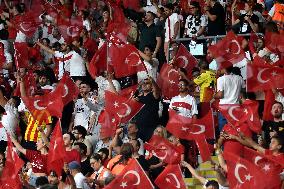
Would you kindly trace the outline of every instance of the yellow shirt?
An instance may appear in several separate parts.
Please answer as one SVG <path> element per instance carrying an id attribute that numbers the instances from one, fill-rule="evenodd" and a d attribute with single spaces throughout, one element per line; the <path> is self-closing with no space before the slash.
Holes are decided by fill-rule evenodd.
<path id="1" fill-rule="evenodd" d="M 46 127 L 46 125 L 51 123 L 52 122 L 51 117 L 49 113 L 45 111 L 37 111 L 36 109 L 34 113 L 33 111 L 33 115 L 27 112 L 26 111 L 27 121 L 28 119 L 27 127 L 25 133 L 24 139 L 27 141 L 30 141 L 37 142 L 37 140 L 41 138 L 41 134 L 37 129 L 38 125 L 39 126 L 43 127 L 43 131 Z M 43 120 L 41 119 L 45 116 L 49 117 L 48 118 L 48 121 Z M 35 121 L 34 116 L 36 116 L 36 120 Z"/>
<path id="2" fill-rule="evenodd" d="M 200 102 L 207 102 L 211 100 L 213 95 L 212 93 L 206 92 L 209 87 L 212 87 L 214 89 L 215 84 L 216 86 L 216 74 L 214 72 L 210 71 L 205 71 L 207 72 L 203 73 L 200 75 L 195 79 L 194 78 L 194 83 L 199 86 L 200 86 Z"/>

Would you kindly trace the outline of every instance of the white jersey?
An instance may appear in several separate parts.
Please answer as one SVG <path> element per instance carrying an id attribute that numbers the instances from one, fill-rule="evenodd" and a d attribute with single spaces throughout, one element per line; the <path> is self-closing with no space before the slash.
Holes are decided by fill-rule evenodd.
<path id="1" fill-rule="evenodd" d="M 237 75 L 229 74 L 231 75 L 226 75 L 222 76 L 217 79 L 217 91 L 222 91 L 224 95 L 222 96 L 225 96 L 221 99 L 220 100 L 219 104 L 239 104 L 239 100 L 241 89 L 245 87 L 243 78 L 241 76 Z"/>
<path id="2" fill-rule="evenodd" d="M 177 13 L 173 13 L 173 14 L 169 16 L 166 20 L 165 25 L 165 42 L 169 42 L 172 37 L 174 36 L 174 27 L 175 23 L 179 22 L 180 20 L 179 15 Z M 175 39 L 178 39 L 179 38 L 179 34 L 180 32 L 179 30 Z"/>
<path id="3" fill-rule="evenodd" d="M 91 116 L 92 111 L 85 101 L 81 98 L 82 99 L 77 99 L 75 103 L 75 108 L 73 113 L 74 115 L 74 126 L 80 125 L 84 127 L 87 131 L 88 129 L 90 116 Z M 90 98 L 87 100 L 94 102 L 92 98 Z"/>
<path id="4" fill-rule="evenodd" d="M 187 117 L 192 118 L 193 116 L 198 114 L 197 104 L 195 98 L 188 94 L 187 96 L 183 97 L 182 97 L 179 95 L 172 98 L 170 104 L 169 108 L 172 109 L 176 108 L 178 110 L 177 113 L 183 116 Z"/>

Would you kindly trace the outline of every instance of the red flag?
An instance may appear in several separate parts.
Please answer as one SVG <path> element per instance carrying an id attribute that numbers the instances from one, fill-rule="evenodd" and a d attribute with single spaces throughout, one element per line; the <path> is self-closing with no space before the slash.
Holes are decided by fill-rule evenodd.
<path id="1" fill-rule="evenodd" d="M 279 162 L 272 160 L 264 155 L 261 154 L 256 151 L 246 147 L 244 149 L 244 158 L 258 167 L 259 171 L 262 171 L 265 175 L 266 176 L 265 178 L 267 186 L 267 188 L 274 189 L 282 188 L 281 187 L 281 182 L 280 175 L 283 169 L 281 165 Z"/>
<path id="2" fill-rule="evenodd" d="M 112 188 L 121 189 L 154 189 L 154 187 L 149 179 L 136 159 L 130 159 L 128 163 L 128 164 L 119 175 L 117 175 L 113 181 L 104 188 L 106 189 L 114 189 Z"/>
<path id="3" fill-rule="evenodd" d="M 264 107 L 262 118 L 264 121 L 268 121 L 270 120 L 272 121 L 274 119 L 272 113 L 271 115 L 271 111 L 274 101 L 275 103 L 275 95 L 272 90 L 265 90 L 264 92 L 265 96 Z"/>
<path id="4" fill-rule="evenodd" d="M 169 120 L 166 127 L 168 131 L 177 137 L 183 139 L 190 140 L 194 140 L 200 136 L 205 135 L 207 139 L 208 138 L 214 138 L 214 126 L 213 121 L 212 112 L 210 112 L 205 116 L 201 119 L 194 119 L 185 117 L 178 114 L 174 111 L 169 111 Z"/>
<path id="5" fill-rule="evenodd" d="M 104 43 L 96 52 L 89 64 L 89 71 L 91 75 L 94 79 L 98 76 L 104 71 L 107 70 L 107 43 Z"/>
<path id="6" fill-rule="evenodd" d="M 201 158 L 202 158 L 202 162 L 205 162 L 211 160 L 211 155 L 208 144 L 205 138 L 205 135 L 201 135 L 199 136 L 195 139 L 195 140 L 199 150 Z"/>
<path id="7" fill-rule="evenodd" d="M 12 143 L 9 135 L 7 136 L 8 140 L 8 145 L 6 155 L 6 159 L 5 166 L 2 173 L 0 181 L 1 185 L 1 189 L 21 189 L 21 182 L 18 173 L 24 165 L 24 164 L 23 160 L 19 158 L 18 154 L 16 152 L 13 148 L 13 144 Z"/>
<path id="8" fill-rule="evenodd" d="M 260 91 L 277 88 L 283 88 L 284 84 L 284 68 L 268 66 L 259 66 L 251 64 L 247 64 L 247 91 Z"/>
<path id="9" fill-rule="evenodd" d="M 231 31 L 228 33 L 227 33 L 226 37 L 222 39 L 223 40 L 217 42 L 217 44 L 210 46 L 208 49 L 212 55 L 219 64 L 221 64 L 221 67 L 227 67 L 227 65 L 223 65 L 223 63 L 227 64 L 229 62 L 233 64 L 237 63 L 244 59 L 245 57 L 245 53 L 242 48 L 241 45 L 241 43 L 236 35 Z"/>
<path id="10" fill-rule="evenodd" d="M 176 189 L 185 189 L 187 188 L 183 180 L 184 180 L 182 174 L 180 167 L 180 165 L 171 165 L 169 164 L 157 178 L 156 177 L 155 183 L 159 188 Z"/>
<path id="11" fill-rule="evenodd" d="M 53 171 L 51 170 L 55 171 L 58 176 L 61 176 L 62 170 L 64 165 L 65 153 L 66 153 L 63 139 L 62 134 L 62 132 L 60 124 L 60 120 L 58 120 L 56 125 L 54 129 L 51 137 L 49 149 L 48 153 L 47 164 L 48 172 Z"/>
<path id="12" fill-rule="evenodd" d="M 138 85 L 135 85 L 131 86 L 121 90 L 120 93 L 120 95 L 126 97 L 127 98 L 131 98 L 131 97 L 136 91 L 138 87 Z"/>
<path id="13" fill-rule="evenodd" d="M 186 69 L 188 74 L 191 75 L 191 73 L 194 67 L 196 67 L 198 64 L 197 60 L 195 58 L 187 49 L 183 44 L 181 44 L 173 61 L 173 64 L 178 67 L 180 68 L 184 68 Z"/>
<path id="14" fill-rule="evenodd" d="M 160 73 L 158 77 L 157 82 L 162 91 L 162 93 L 166 98 L 170 99 L 173 97 L 178 95 L 179 91 L 178 89 L 179 75 L 178 71 L 168 64 L 163 64 Z"/>
<path id="15" fill-rule="evenodd" d="M 251 33 L 249 43 L 249 49 L 252 54 L 256 53 L 255 43 L 256 45 L 258 38 L 258 37 L 256 33 L 252 32 Z"/>
<path id="16" fill-rule="evenodd" d="M 81 17 L 75 17 L 73 18 L 68 19 L 64 18 L 60 18 L 57 22 L 57 24 L 61 34 L 66 41 L 68 42 L 72 42 L 72 38 L 79 37 L 81 30 L 82 32 L 83 26 L 83 21 Z"/>
<path id="17" fill-rule="evenodd" d="M 110 5 L 112 8 L 112 14 L 113 12 L 112 20 L 109 21 L 107 29 L 107 33 L 115 33 L 119 39 L 120 39 L 124 42 L 128 41 L 127 40 L 128 33 L 131 27 L 126 18 L 124 15 L 123 11 L 117 4 L 111 3 Z"/>
<path id="18" fill-rule="evenodd" d="M 56 88 L 53 92 L 49 93 L 49 95 L 53 97 L 50 98 L 58 98 L 58 96 L 60 96 L 62 97 L 62 101 L 64 105 L 68 104 L 71 101 L 77 97 L 79 93 L 79 90 L 77 86 L 74 82 L 70 77 L 69 75 L 65 73 L 58 84 Z"/>
<path id="19" fill-rule="evenodd" d="M 110 47 L 109 48 L 109 61 L 108 63 L 112 64 L 113 68 L 114 68 L 115 76 L 118 78 L 127 76 L 135 74 L 140 70 L 143 70 L 142 63 L 138 51 L 136 47 L 130 44 L 126 44 L 116 45 L 112 43 L 109 43 Z"/>
<path id="20" fill-rule="evenodd" d="M 237 127 L 246 122 L 247 122 L 251 130 L 257 133 L 261 132 L 261 123 L 258 114 L 258 101 L 246 100 L 241 104 L 233 104 L 219 105 L 218 109 L 226 119 L 228 122 Z"/>
<path id="21" fill-rule="evenodd" d="M 228 173 L 227 175 L 230 186 L 230 188 L 235 189 L 244 189 L 253 188 L 262 189 L 266 188 L 265 185 L 266 178 L 264 173 L 258 169 L 258 167 L 253 164 L 245 159 L 242 158 L 238 155 L 237 155 L 230 153 L 224 153 L 224 157 L 227 161 L 228 169 Z"/>
<path id="22" fill-rule="evenodd" d="M 112 137 L 114 136 L 117 128 L 120 123 L 117 117 L 111 116 L 108 112 L 103 110 L 100 114 L 98 118 L 98 123 L 102 124 L 101 125 L 100 134 L 100 138 L 102 139 Z"/>
<path id="23" fill-rule="evenodd" d="M 53 96 L 49 96 L 49 94 L 46 94 L 42 96 L 29 97 L 27 96 L 23 97 L 22 95 L 22 100 L 23 100 L 26 106 L 36 120 L 37 116 L 33 115 L 33 112 L 38 112 L 38 111 L 42 112 L 46 112 L 45 116 L 42 117 L 42 120 L 39 120 L 37 121 L 48 120 L 49 115 L 50 116 L 62 117 L 63 105 L 62 98 L 57 96 L 57 98 L 53 98 Z"/>
<path id="24" fill-rule="evenodd" d="M 170 164 L 176 164 L 180 163 L 181 159 L 181 154 L 180 149 L 178 149 L 175 145 L 171 144 L 168 140 L 162 137 L 155 135 L 153 135 L 149 141 L 149 142 L 144 144 L 144 148 L 164 162 Z"/>
<path id="25" fill-rule="evenodd" d="M 265 35 L 265 47 L 269 49 L 272 52 L 278 55 L 279 55 L 279 59 L 282 60 L 284 57 L 284 43 L 283 34 L 280 34 L 267 32 Z"/>
<path id="26" fill-rule="evenodd" d="M 144 105 L 141 103 L 140 103 L 133 99 L 128 99 L 122 96 L 120 96 L 108 91 L 106 91 L 105 94 L 105 102 L 106 100 L 105 106 L 105 110 L 111 115 L 115 116 L 121 123 L 125 123 L 127 122 L 139 112 Z"/>
<path id="27" fill-rule="evenodd" d="M 38 18 L 39 15 L 36 15 L 37 12 L 33 11 L 29 11 L 31 12 L 26 12 L 25 14 L 16 16 L 11 22 L 12 22 L 15 28 L 25 34 L 26 36 L 31 37 L 32 37 L 37 30 L 39 26 L 41 23 Z"/>
<path id="28" fill-rule="evenodd" d="M 29 56 L 28 47 L 27 43 L 23 42 L 14 42 L 15 56 L 14 54 L 15 58 L 15 62 L 17 69 L 20 68 L 25 68 L 29 67 Z"/>

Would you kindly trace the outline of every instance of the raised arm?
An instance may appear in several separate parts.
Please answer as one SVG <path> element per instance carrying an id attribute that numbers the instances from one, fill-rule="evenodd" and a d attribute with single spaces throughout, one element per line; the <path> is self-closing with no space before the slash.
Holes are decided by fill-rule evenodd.
<path id="1" fill-rule="evenodd" d="M 152 88 L 153 94 L 155 98 L 155 99 L 159 99 L 160 97 L 160 89 L 156 82 L 154 81 L 152 77 L 149 77 L 149 79 L 152 84 Z"/>
<path id="2" fill-rule="evenodd" d="M 181 162 L 182 166 L 186 167 L 190 172 L 191 172 L 192 176 L 199 180 L 203 185 L 205 184 L 207 180 L 203 177 L 199 175 L 195 169 L 188 163 L 184 161 Z"/>
<path id="3" fill-rule="evenodd" d="M 26 155 L 26 149 L 22 147 L 19 143 L 15 138 L 11 136 L 11 140 L 14 145 L 17 149 L 19 151 L 23 154 Z"/>
<path id="4" fill-rule="evenodd" d="M 39 47 L 40 45 L 40 49 L 41 48 L 49 53 L 54 55 L 55 53 L 55 51 L 48 47 L 44 45 L 38 41 L 36 43 Z"/>

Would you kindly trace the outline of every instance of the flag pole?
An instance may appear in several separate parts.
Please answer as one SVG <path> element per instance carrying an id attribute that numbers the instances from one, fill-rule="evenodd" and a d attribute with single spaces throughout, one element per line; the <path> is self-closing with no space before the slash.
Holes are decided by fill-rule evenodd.
<path id="1" fill-rule="evenodd" d="M 106 51 L 106 62 L 107 70 L 106 70 L 108 73 L 109 69 L 109 42 L 107 38 L 106 41 L 106 46 L 107 44 Z"/>

